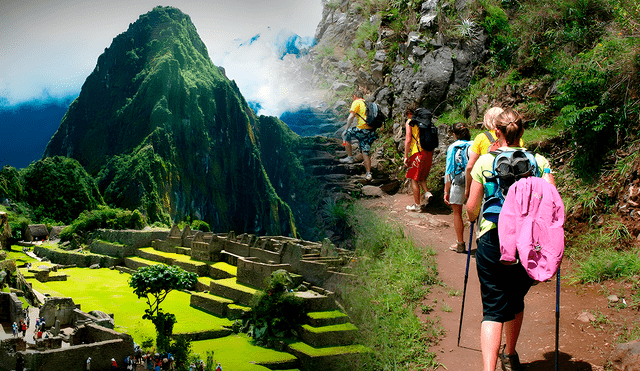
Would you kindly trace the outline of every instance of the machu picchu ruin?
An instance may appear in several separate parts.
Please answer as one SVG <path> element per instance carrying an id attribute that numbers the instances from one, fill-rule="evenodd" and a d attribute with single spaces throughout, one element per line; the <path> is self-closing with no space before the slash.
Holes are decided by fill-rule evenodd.
<path id="1" fill-rule="evenodd" d="M 194 231 L 187 225 L 181 230 L 175 225 L 169 230 L 96 230 L 93 242 L 84 248 L 74 249 L 67 245 L 67 249 L 39 243 L 21 243 L 29 254 L 48 263 L 21 266 L 18 270 L 18 287 L 15 291 L 34 304 L 29 309 L 37 319 L 43 317 L 46 339 L 11 338 L 2 341 L 2 347 L 10 350 L 5 356 L 6 364 L 14 364 L 19 356 L 27 367 L 37 369 L 47 359 L 59 366 L 47 367 L 48 370 L 67 370 L 70 365 L 81 367 L 88 354 L 96 362 L 113 354 L 124 357 L 134 349 L 131 335 L 117 333 L 113 328 L 118 319 L 104 314 L 86 313 L 70 298 L 50 297 L 33 289 L 33 282 L 67 281 L 69 268 L 108 269 L 129 275 L 139 268 L 159 264 L 174 265 L 199 276 L 193 291 L 188 291 L 190 307 L 198 309 L 217 317 L 229 319 L 229 323 L 244 318 L 251 310 L 251 301 L 255 294 L 264 288 L 273 272 L 284 271 L 293 283 L 295 296 L 303 298 L 307 321 L 297 329 L 298 339 L 277 342 L 269 345 L 294 356 L 285 364 L 262 365 L 270 369 L 333 370 L 347 369 L 370 350 L 355 343 L 358 331 L 340 305 L 341 288 L 352 278 L 348 268 L 354 253 L 336 247 L 328 240 L 321 242 L 311 242 L 285 236 L 258 236 L 250 234 L 218 233 Z M 174 334 L 193 341 L 220 338 L 233 334 L 232 325 L 216 329 Z M 3 295 L 3 308 L 10 309 L 2 321 L 12 323 L 25 317 L 15 293 Z M 59 357 L 65 357 L 67 362 L 53 362 Z"/>

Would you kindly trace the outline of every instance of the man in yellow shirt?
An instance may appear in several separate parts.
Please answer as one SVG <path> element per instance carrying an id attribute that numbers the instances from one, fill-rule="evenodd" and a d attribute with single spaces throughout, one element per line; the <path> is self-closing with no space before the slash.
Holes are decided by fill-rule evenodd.
<path id="1" fill-rule="evenodd" d="M 366 106 L 363 97 L 363 93 L 359 88 L 353 94 L 353 100 L 347 121 L 346 129 L 343 134 L 345 149 L 347 153 L 347 157 L 339 160 L 343 163 L 354 163 L 353 152 L 351 141 L 354 138 L 358 140 L 360 149 L 363 155 L 366 173 L 364 178 L 368 181 L 372 179 L 371 166 L 371 160 L 369 154 L 372 143 L 377 139 L 377 135 L 374 129 L 368 126 L 366 122 Z M 356 126 L 352 127 L 355 120 Z"/>

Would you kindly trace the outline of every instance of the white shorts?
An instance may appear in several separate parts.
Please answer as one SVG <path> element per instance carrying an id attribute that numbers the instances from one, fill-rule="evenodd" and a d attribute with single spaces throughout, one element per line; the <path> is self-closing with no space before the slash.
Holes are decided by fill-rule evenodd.
<path id="1" fill-rule="evenodd" d="M 449 200 L 450 204 L 463 205 L 465 202 L 465 187 L 462 186 L 452 185 L 450 189 Z"/>

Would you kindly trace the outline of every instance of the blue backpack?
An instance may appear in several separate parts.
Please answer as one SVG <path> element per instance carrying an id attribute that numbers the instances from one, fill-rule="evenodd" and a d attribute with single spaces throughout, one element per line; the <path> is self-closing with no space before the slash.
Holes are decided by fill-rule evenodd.
<path id="1" fill-rule="evenodd" d="M 518 180 L 524 178 L 531 176 L 541 177 L 541 175 L 534 154 L 528 151 L 519 149 L 517 150 L 500 150 L 489 152 L 495 156 L 492 171 L 484 170 L 483 175 L 486 180 L 484 186 L 483 218 L 494 223 L 498 224 L 499 215 L 510 186 Z"/>
<path id="2" fill-rule="evenodd" d="M 452 148 L 453 155 L 454 169 L 452 176 L 452 184 L 454 185 L 465 186 L 465 177 L 466 169 L 468 161 L 468 150 L 472 143 L 469 141 L 465 141 L 457 145 Z"/>

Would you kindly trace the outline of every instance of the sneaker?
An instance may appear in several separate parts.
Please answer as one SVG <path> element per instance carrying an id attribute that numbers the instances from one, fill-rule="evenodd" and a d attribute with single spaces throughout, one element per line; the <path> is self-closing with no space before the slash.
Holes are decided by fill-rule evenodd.
<path id="1" fill-rule="evenodd" d="M 367 172 L 365 176 L 365 180 L 370 181 L 372 180 L 372 174 L 371 172 Z"/>
<path id="2" fill-rule="evenodd" d="M 409 211 L 415 212 L 419 212 L 421 209 L 420 205 L 414 204 L 406 207 L 406 210 Z"/>
<path id="3" fill-rule="evenodd" d="M 500 358 L 502 365 L 502 370 L 505 371 L 520 371 L 523 369 L 519 360 L 519 357 L 516 351 L 513 355 L 507 355 L 503 353 L 500 354 Z"/>
<path id="4" fill-rule="evenodd" d="M 424 204 L 425 206 L 429 204 L 429 203 L 433 197 L 432 193 L 427 191 L 424 195 Z"/>
<path id="5" fill-rule="evenodd" d="M 344 158 L 339 160 L 342 163 L 353 164 L 355 161 L 353 157 L 352 156 L 348 156 Z"/>
<path id="6" fill-rule="evenodd" d="M 458 253 L 462 253 L 466 252 L 465 242 L 457 242 L 457 243 L 449 247 L 449 249 Z"/>

